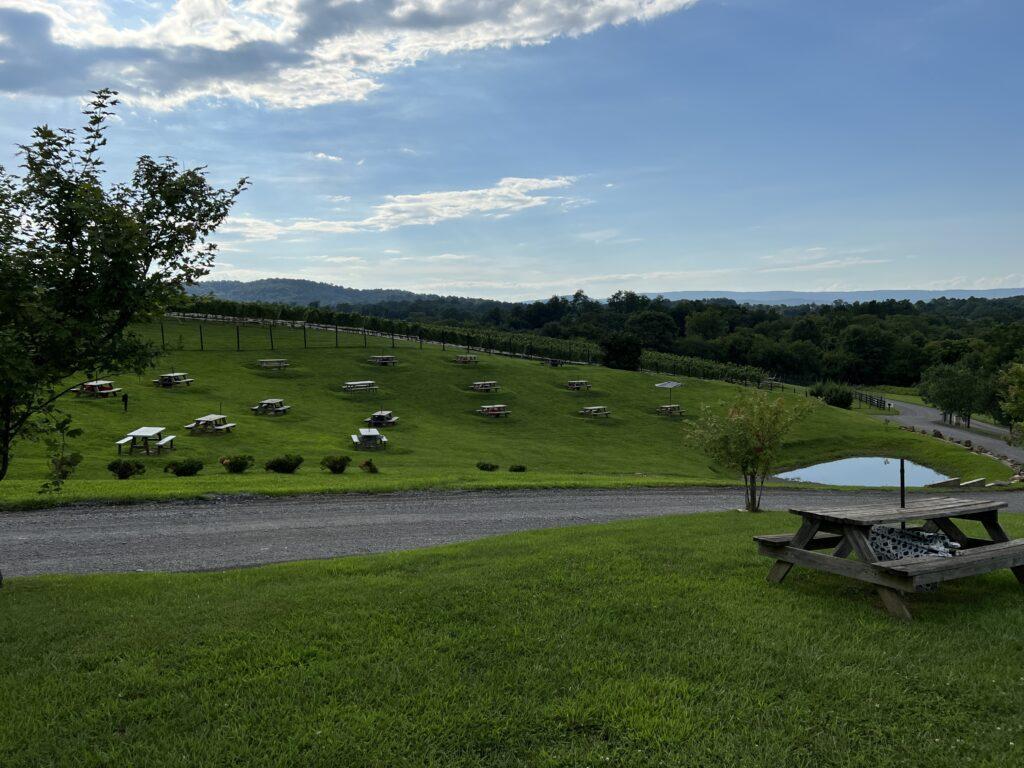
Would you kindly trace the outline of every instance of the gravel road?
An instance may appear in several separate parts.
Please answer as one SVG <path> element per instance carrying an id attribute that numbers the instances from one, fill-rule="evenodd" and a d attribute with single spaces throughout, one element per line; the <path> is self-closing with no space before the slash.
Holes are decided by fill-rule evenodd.
<path id="1" fill-rule="evenodd" d="M 377 495 L 315 495 L 274 498 L 230 498 L 225 500 L 51 509 L 0 514 L 0 567 L 5 577 L 58 573 L 213 570 L 283 561 L 323 558 L 418 548 L 518 531 L 636 518 L 732 509 L 742 504 L 741 489 L 542 490 L 489 492 L 432 492 Z M 765 493 L 765 507 L 833 506 L 896 499 L 895 493 L 771 490 Z M 1024 511 L 1024 493 L 1006 493 L 1011 511 Z"/>

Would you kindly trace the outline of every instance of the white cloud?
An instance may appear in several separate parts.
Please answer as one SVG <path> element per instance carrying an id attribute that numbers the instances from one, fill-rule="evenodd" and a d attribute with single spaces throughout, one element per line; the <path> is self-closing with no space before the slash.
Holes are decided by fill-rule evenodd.
<path id="1" fill-rule="evenodd" d="M 175 108 L 205 98 L 258 102 L 276 108 L 298 108 L 343 101 L 361 101 L 381 87 L 381 77 L 430 57 L 491 48 L 543 45 L 557 38 L 586 35 L 604 27 L 649 20 L 694 4 L 696 0 L 297 0 L 178 0 L 155 21 L 123 16 L 130 8 L 122 5 L 116 18 L 104 0 L 0 0 L 0 6 L 25 12 L 10 24 L 31 28 L 32 35 L 4 33 L 14 49 L 9 57 L 0 47 L 0 58 L 26 59 L 17 83 L 8 83 L 8 91 L 64 95 L 84 93 L 96 82 L 115 84 L 129 101 L 159 109 Z M 43 29 L 31 15 L 43 13 L 50 23 Z"/>
<path id="2" fill-rule="evenodd" d="M 311 157 L 316 160 L 322 160 L 332 162 L 343 162 L 344 158 L 340 156 L 319 151 L 311 154 Z"/>
<path id="3" fill-rule="evenodd" d="M 478 189 L 434 192 L 388 196 L 385 202 L 374 207 L 371 216 L 358 220 L 299 219 L 284 224 L 245 216 L 231 217 L 221 228 L 221 233 L 234 234 L 248 240 L 272 240 L 297 232 L 314 232 L 334 234 L 344 234 L 360 232 L 382 232 L 405 226 L 436 224 L 446 220 L 459 219 L 474 215 L 497 217 L 544 205 L 557 197 L 538 193 L 569 187 L 575 180 L 571 175 L 549 178 L 503 178 L 493 187 Z"/>

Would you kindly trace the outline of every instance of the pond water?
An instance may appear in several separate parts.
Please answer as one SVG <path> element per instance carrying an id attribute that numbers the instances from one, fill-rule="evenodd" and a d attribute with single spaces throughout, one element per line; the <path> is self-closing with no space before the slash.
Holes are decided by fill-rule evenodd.
<path id="1" fill-rule="evenodd" d="M 859 457 L 828 462 L 790 471 L 776 475 L 780 479 L 835 485 L 880 486 L 899 486 L 899 459 L 880 457 Z M 905 465 L 907 486 L 919 487 L 949 479 L 949 478 L 927 467 L 906 460 Z"/>

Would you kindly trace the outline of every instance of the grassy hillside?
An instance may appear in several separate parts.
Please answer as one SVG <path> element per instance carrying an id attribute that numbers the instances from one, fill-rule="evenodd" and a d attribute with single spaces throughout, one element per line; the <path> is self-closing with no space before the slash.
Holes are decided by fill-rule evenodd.
<path id="1" fill-rule="evenodd" d="M 1020 586 L 1007 571 L 957 582 L 910 598 L 916 621 L 904 626 L 885 616 L 871 587 L 797 568 L 782 586 L 765 583 L 769 561 L 756 555 L 751 535 L 795 529 L 792 515 L 724 513 L 535 532 L 422 551 L 212 573 L 13 579 L 0 592 L 0 677 L 0 763 L 6 767 L 87 765 L 556 766 L 1019 766 L 1024 743 L 1019 672 L 1024 603 Z M 1024 521 L 1009 516 L 1010 535 L 1024 535 Z"/>
<path id="2" fill-rule="evenodd" d="M 130 412 L 123 414 L 120 401 L 68 398 L 65 404 L 85 433 L 75 447 L 87 457 L 61 495 L 41 497 L 36 492 L 46 468 L 41 445 L 20 444 L 11 477 L 0 485 L 3 504 L 50 503 L 88 499 L 169 498 L 207 493 L 395 490 L 432 487 L 555 486 L 610 486 L 632 484 L 736 483 L 734 474 L 709 464 L 685 432 L 690 419 L 670 420 L 653 413 L 666 394 L 652 386 L 663 377 L 592 367 L 551 368 L 534 362 L 481 354 L 479 366 L 456 366 L 453 352 L 405 343 L 396 349 L 400 365 L 385 369 L 367 363 L 368 355 L 392 351 L 387 340 L 342 335 L 335 349 L 333 334 L 310 334 L 304 350 L 302 329 L 275 329 L 275 353 L 266 348 L 266 329 L 243 329 L 239 353 L 233 326 L 206 325 L 203 340 L 206 351 L 169 351 L 152 373 L 142 377 L 111 375 L 130 395 Z M 784 450 L 783 461 L 790 468 L 846 455 L 902 455 L 950 474 L 1002 478 L 1010 474 L 1002 465 L 943 442 L 899 430 L 863 415 L 818 405 L 798 427 Z M 207 465 L 199 476 L 181 479 L 161 472 L 169 457 L 139 457 L 149 466 L 145 476 L 117 482 L 104 467 L 117 453 L 113 442 L 139 426 L 163 426 L 178 437 L 175 458 L 198 457 Z M 335 477 L 319 470 L 319 460 L 328 453 L 351 453 L 349 437 L 370 413 L 380 408 L 394 410 L 401 424 L 389 431 L 390 449 L 373 455 L 381 470 L 379 475 L 363 474 L 353 465 L 345 475 Z M 732 400 L 739 388 L 721 383 L 686 379 L 674 396 L 693 416 L 703 404 Z M 225 414 L 239 426 L 233 434 L 190 436 L 182 425 L 210 412 Z M 264 473 L 262 461 L 285 452 L 302 454 L 307 461 L 294 477 Z M 170 346 L 199 347 L 196 324 L 167 323 L 164 337 Z M 221 455 L 251 453 L 260 464 L 244 476 L 228 475 L 216 462 Z M 197 380 L 190 388 L 157 389 L 149 382 L 153 374 L 171 370 L 187 372 Z M 266 397 L 282 397 L 294 407 L 285 417 L 253 416 L 249 406 Z M 480 404 L 496 402 L 511 406 L 511 418 L 494 420 L 473 413 Z M 380 393 L 342 393 L 344 380 L 377 379 Z M 588 420 L 576 415 L 580 406 L 604 404 L 614 413 L 610 419 Z M 475 379 L 497 379 L 503 387 L 499 394 L 473 393 L 466 386 Z M 293 365 L 283 372 L 258 369 L 257 358 L 287 356 Z M 564 388 L 569 378 L 589 378 L 595 387 L 589 392 L 573 393 Z M 475 468 L 478 461 L 498 463 L 500 471 L 488 474 Z M 506 471 L 515 462 L 529 467 L 523 475 Z M 145 331 L 159 341 L 159 328 L 153 325 Z"/>

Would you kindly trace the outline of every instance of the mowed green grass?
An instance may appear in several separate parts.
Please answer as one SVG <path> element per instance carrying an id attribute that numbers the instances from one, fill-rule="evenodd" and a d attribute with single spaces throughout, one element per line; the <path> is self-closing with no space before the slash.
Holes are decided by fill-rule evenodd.
<path id="1" fill-rule="evenodd" d="M 685 431 L 704 403 L 717 407 L 734 399 L 742 387 L 687 378 L 673 396 L 689 413 L 685 420 L 660 417 L 654 411 L 668 396 L 652 386 L 665 377 L 590 366 L 549 367 L 534 362 L 481 353 L 479 366 L 455 365 L 455 351 L 403 342 L 392 351 L 389 341 L 342 334 L 335 349 L 333 333 L 310 333 L 304 350 L 301 329 L 275 329 L 275 352 L 266 348 L 266 330 L 243 328 L 239 353 L 233 326 L 205 325 L 205 351 L 168 351 L 154 370 L 141 377 L 106 373 L 130 393 L 128 414 L 117 399 L 65 398 L 64 405 L 85 433 L 73 445 L 86 459 L 60 494 L 40 496 L 37 491 L 46 474 L 43 445 L 19 443 L 12 473 L 0 486 L 0 505 L 50 504 L 99 499 L 128 500 L 192 497 L 213 493 L 288 493 L 334 491 L 375 491 L 441 488 L 600 486 L 737 483 L 736 473 L 712 464 Z M 789 468 L 840 457 L 864 455 L 904 456 L 952 475 L 1003 479 L 1011 474 L 1005 466 L 946 443 L 897 429 L 861 412 L 848 412 L 818 404 L 792 433 L 780 460 Z M 370 413 L 381 408 L 395 411 L 400 425 L 387 431 L 391 447 L 372 455 L 381 472 L 372 476 L 353 467 L 338 477 L 319 470 L 320 459 L 327 454 L 353 454 L 350 436 Z M 145 476 L 116 481 L 105 467 L 116 456 L 115 441 L 140 426 L 162 426 L 178 437 L 174 454 L 138 458 L 148 466 Z M 238 425 L 232 434 L 191 435 L 182 426 L 207 413 L 222 413 Z M 283 453 L 299 453 L 307 461 L 294 476 L 265 473 L 262 462 Z M 165 323 L 167 345 L 198 347 L 198 326 L 193 323 Z M 206 466 L 197 477 L 177 478 L 162 471 L 169 458 L 200 458 Z M 228 475 L 218 463 L 219 456 L 251 453 L 259 464 L 245 475 Z M 283 397 L 293 408 L 286 417 L 254 416 L 249 407 L 267 397 Z M 152 386 L 153 376 L 169 371 L 186 371 L 197 381 L 188 388 L 163 389 Z M 382 387 L 378 393 L 343 393 L 343 381 L 373 379 Z M 511 417 L 496 419 L 479 416 L 474 410 L 484 403 L 507 403 Z M 292 366 L 282 372 L 259 369 L 257 358 L 288 357 Z M 577 414 L 582 405 L 608 405 L 612 418 L 587 419 Z M 499 394 L 470 392 L 469 383 L 492 378 L 503 386 Z M 400 360 L 395 368 L 368 364 L 369 355 L 394 352 Z M 591 392 L 570 392 L 564 384 L 575 377 L 592 381 Z M 478 460 L 501 465 L 493 474 L 476 469 Z M 508 473 L 510 464 L 526 464 L 526 474 Z M 159 341 L 159 326 L 149 326 L 146 333 Z"/>
<path id="2" fill-rule="evenodd" d="M 0 764 L 8 768 L 45 765 L 252 766 L 864 766 L 1020 766 L 1024 740 L 1019 704 L 1024 694 L 1024 593 L 1008 571 L 972 578 L 909 598 L 916 621 L 906 625 L 887 618 L 870 586 L 796 568 L 781 586 L 765 583 L 769 561 L 756 555 L 751 535 L 795 529 L 791 514 L 719 513 L 528 533 L 415 552 L 281 565 L 220 573 L 27 578 L 10 580 L 0 592 L 0 671 Z M 1010 535 L 1024 535 L 1024 521 L 1010 517 Z"/>

